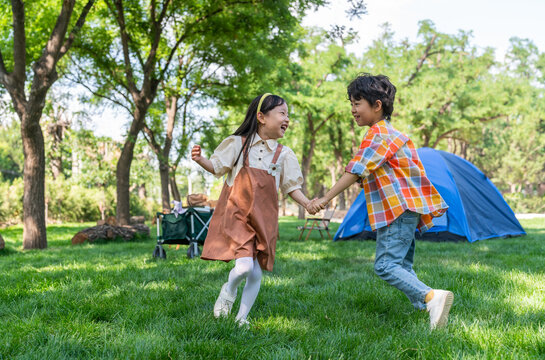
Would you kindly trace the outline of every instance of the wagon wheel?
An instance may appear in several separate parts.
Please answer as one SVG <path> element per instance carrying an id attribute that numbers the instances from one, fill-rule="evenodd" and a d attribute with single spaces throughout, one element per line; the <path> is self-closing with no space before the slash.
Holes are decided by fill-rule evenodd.
<path id="1" fill-rule="evenodd" d="M 197 256 L 199 256 L 199 252 L 198 243 L 194 242 L 191 242 L 187 251 L 187 257 L 192 259 L 193 258 Z"/>
<path id="2" fill-rule="evenodd" d="M 159 257 L 158 258 L 166 259 L 166 253 L 165 251 L 161 245 L 156 245 L 156 246 L 153 252 L 153 257 L 155 258 Z"/>
<path id="3" fill-rule="evenodd" d="M 187 251 L 187 257 L 191 259 L 195 256 L 194 251 L 193 243 L 190 243 L 190 244 Z"/>

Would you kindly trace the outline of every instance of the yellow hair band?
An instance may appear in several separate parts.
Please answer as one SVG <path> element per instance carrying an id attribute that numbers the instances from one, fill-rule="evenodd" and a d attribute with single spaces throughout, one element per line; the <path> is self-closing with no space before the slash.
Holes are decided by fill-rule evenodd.
<path id="1" fill-rule="evenodd" d="M 258 105 L 256 114 L 256 118 L 257 118 L 257 114 L 260 112 L 262 104 L 264 100 L 267 96 L 272 95 L 271 93 L 265 93 L 261 98 Z"/>

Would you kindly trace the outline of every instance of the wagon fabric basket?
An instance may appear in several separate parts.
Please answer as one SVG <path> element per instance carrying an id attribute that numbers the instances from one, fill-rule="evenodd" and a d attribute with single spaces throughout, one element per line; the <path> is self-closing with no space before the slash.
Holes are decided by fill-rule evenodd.
<path id="1" fill-rule="evenodd" d="M 166 253 L 162 245 L 165 244 L 176 244 L 189 245 L 187 255 L 190 259 L 199 255 L 199 244 L 204 244 L 208 229 L 209 224 L 213 213 L 213 209 L 206 207 L 189 207 L 182 209 L 181 213 L 174 213 L 166 214 L 159 212 L 157 214 L 157 244 L 153 253 L 153 257 L 166 258 Z"/>

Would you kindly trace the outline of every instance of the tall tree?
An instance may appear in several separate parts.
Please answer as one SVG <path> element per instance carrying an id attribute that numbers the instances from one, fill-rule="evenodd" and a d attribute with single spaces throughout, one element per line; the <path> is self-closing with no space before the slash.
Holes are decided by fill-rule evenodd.
<path id="1" fill-rule="evenodd" d="M 145 0 L 126 2 L 119 0 L 105 0 L 106 6 L 97 18 L 97 24 L 87 36 L 95 41 L 81 42 L 80 68 L 85 76 L 80 81 L 96 95 L 125 108 L 131 115 L 131 122 L 117 167 L 117 211 L 118 223 L 127 223 L 129 219 L 129 179 L 135 141 L 146 125 L 146 114 L 157 96 L 160 83 L 168 79 L 170 70 L 181 49 L 197 49 L 192 53 L 213 66 L 215 62 L 224 67 L 221 76 L 224 81 L 240 73 L 245 73 L 250 70 L 244 53 L 250 45 L 254 45 L 256 57 L 260 57 L 260 69 L 266 69 L 274 59 L 268 57 L 275 45 L 290 39 L 292 30 L 296 27 L 301 13 L 312 4 L 322 4 L 322 0 L 289 1 L 225 0 L 221 1 L 203 0 L 165 0 L 159 3 L 155 0 Z M 237 60 L 230 62 L 223 61 L 227 57 Z M 232 89 L 231 93 L 236 93 L 237 89 Z M 226 99 L 230 93 L 224 93 Z"/>
<path id="2" fill-rule="evenodd" d="M 95 0 L 88 0 L 78 14 L 74 13 L 76 0 L 63 0 L 61 9 L 52 26 L 49 38 L 41 48 L 41 55 L 37 56 L 38 48 L 28 49 L 27 34 L 32 30 L 26 26 L 37 18 L 27 17 L 25 6 L 44 7 L 43 2 L 33 1 L 11 0 L 12 24 L 12 49 L 4 48 L 5 42 L 0 50 L 0 82 L 9 93 L 15 110 L 21 122 L 21 135 L 23 144 L 24 162 L 23 176 L 24 180 L 23 215 L 24 228 L 23 233 L 23 249 L 47 248 L 44 189 L 45 185 L 45 167 L 44 140 L 40 122 L 47 93 L 58 77 L 57 65 L 61 58 L 69 51 Z M 32 23 L 37 29 L 44 24 Z M 56 5 L 46 4 L 55 10 Z M 26 82 L 29 74 L 32 82 Z M 30 93 L 26 92 L 30 84 Z M 37 37 L 42 37 L 32 32 Z"/>

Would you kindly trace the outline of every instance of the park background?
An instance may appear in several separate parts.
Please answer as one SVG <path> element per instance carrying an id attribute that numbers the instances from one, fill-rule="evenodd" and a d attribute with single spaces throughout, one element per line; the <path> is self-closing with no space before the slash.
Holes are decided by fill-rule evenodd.
<path id="1" fill-rule="evenodd" d="M 474 163 L 493 181 L 516 213 L 544 213 L 545 119 L 544 82 L 545 55 L 531 39 L 514 36 L 497 42 L 501 50 L 473 42 L 472 29 L 461 28 L 454 32 L 440 32 L 441 25 L 425 18 L 413 25 L 413 34 L 395 34 L 393 23 L 373 26 L 374 38 L 357 28 L 388 12 L 385 3 L 370 14 L 365 2 L 334 2 L 320 8 L 322 1 L 285 2 L 225 3 L 206 16 L 208 3 L 169 2 L 155 27 L 145 3 L 127 3 L 123 15 L 112 3 L 97 1 L 69 49 L 56 63 L 57 81 L 45 85 L 46 92 L 31 91 L 34 83 L 45 83 L 34 73 L 61 6 L 42 7 L 41 3 L 27 2 L 26 53 L 24 73 L 26 81 L 19 91 L 28 92 L 27 104 L 41 130 L 21 131 L 18 95 L 2 85 L 0 148 L 0 222 L 4 224 L 29 223 L 27 248 L 46 247 L 45 223 L 68 221 L 94 221 L 115 215 L 120 224 L 127 223 L 130 215 L 143 215 L 150 221 L 156 211 L 170 207 L 172 200 L 183 200 L 188 193 L 202 192 L 217 199 L 222 182 L 207 176 L 189 161 L 189 148 L 199 142 L 208 154 L 240 124 L 250 99 L 269 90 L 284 96 L 290 107 L 291 124 L 282 143 L 292 148 L 299 158 L 305 179 L 303 190 L 310 197 L 319 196 L 339 177 L 365 132 L 353 123 L 345 93 L 348 82 L 361 72 L 387 74 L 398 88 L 393 123 L 412 138 L 417 147 L 431 147 L 452 152 Z M 10 7 L 4 4 L 2 52 L 5 74 L 16 75 L 15 48 Z M 28 214 L 24 216 L 23 133 L 30 139 L 43 138 L 43 144 L 32 147 L 40 156 L 26 156 L 44 170 L 27 175 L 27 190 Z M 355 185 L 336 200 L 338 210 L 347 209 L 359 190 Z M 400 8 L 411 3 L 392 1 L 390 12 L 399 17 Z M 81 13 L 83 4 L 77 4 L 68 31 Z M 325 21 L 323 14 L 335 14 L 323 28 L 314 26 Z M 531 1 L 512 13 L 526 14 Z M 43 106 L 40 117 L 30 105 Z M 283 209 L 289 208 L 290 200 L 282 199 Z M 118 24 L 125 24 L 122 40 Z M 301 26 L 302 16 L 308 25 Z"/>
<path id="2" fill-rule="evenodd" d="M 379 358 L 437 358 L 438 352 L 449 358 L 540 358 L 545 352 L 543 249 L 545 226 L 542 219 L 521 220 L 528 236 L 466 244 L 418 243 L 417 272 L 426 281 L 454 291 L 457 296 L 449 329 L 430 335 L 424 314 L 415 314 L 404 297 L 382 283 L 372 274 L 373 242 L 330 242 L 316 237 L 307 242 L 296 242 L 305 213 L 281 196 L 281 215 L 296 214 L 280 218 L 279 256 L 274 272 L 265 278 L 250 331 L 238 330 L 230 320 L 217 322 L 211 317 L 211 305 L 230 265 L 186 259 L 185 253 L 169 250 L 167 261 L 151 260 L 154 238 L 143 236 L 130 243 L 119 241 L 71 246 L 70 239 L 77 232 L 113 215 L 121 226 L 138 214 L 152 227 L 155 214 L 190 193 L 203 192 L 216 199 L 223 184 L 194 167 L 188 159 L 190 146 L 199 142 L 208 154 L 241 123 L 248 103 L 259 94 L 272 91 L 286 98 L 290 108 L 290 126 L 282 143 L 292 148 L 299 158 L 305 178 L 304 190 L 309 197 L 320 196 L 339 176 L 366 131 L 355 127 L 345 93 L 348 82 L 361 72 L 387 74 L 398 89 L 392 122 L 419 146 L 450 151 L 474 163 L 496 185 L 516 214 L 545 213 L 545 57 L 541 27 L 526 27 L 522 24 L 538 24 L 541 2 L 461 2 L 453 12 L 445 2 L 402 1 L 336 1 L 308 0 L 252 1 L 28 1 L 0 1 L 0 225 L 6 248 L 0 252 L 3 285 L 0 292 L 0 358 Z M 497 47 L 461 20 L 478 18 L 485 10 L 503 38 Z M 353 187 L 336 199 L 337 210 L 347 209 L 361 189 Z M 443 11 L 437 20 L 424 16 L 429 6 Z M 386 13 L 395 14 L 390 25 L 376 19 Z M 400 26 L 404 15 L 413 20 L 409 28 Z"/>

